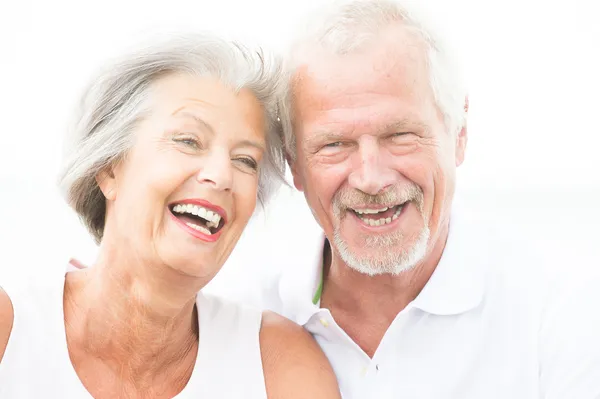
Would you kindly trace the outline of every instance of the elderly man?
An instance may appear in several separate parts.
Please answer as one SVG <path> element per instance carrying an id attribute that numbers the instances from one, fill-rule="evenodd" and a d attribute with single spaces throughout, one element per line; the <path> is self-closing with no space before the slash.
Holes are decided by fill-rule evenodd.
<path id="1" fill-rule="evenodd" d="M 585 399 L 600 398 L 600 295 L 582 278 L 572 283 L 552 279 L 548 264 L 491 232 L 453 204 L 457 167 L 463 163 L 467 141 L 468 100 L 450 51 L 425 22 L 397 1 L 347 1 L 327 12 L 294 45 L 288 60 L 291 74 L 288 100 L 280 109 L 294 185 L 305 194 L 307 203 L 326 237 L 294 239 L 297 249 L 271 292 L 266 292 L 264 304 L 303 325 L 314 335 L 332 363 L 345 398 L 442 398 L 473 399 L 510 398 Z"/>

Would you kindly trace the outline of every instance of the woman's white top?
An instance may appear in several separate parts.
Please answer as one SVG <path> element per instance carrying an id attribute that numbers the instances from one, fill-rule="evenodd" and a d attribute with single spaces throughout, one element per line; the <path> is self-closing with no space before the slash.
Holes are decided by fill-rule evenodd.
<path id="1" fill-rule="evenodd" d="M 11 299 L 14 311 L 13 327 L 3 359 L 0 363 L 0 398 L 12 399 L 71 398 L 92 398 L 78 377 L 70 360 L 65 331 L 63 307 L 63 297 L 65 278 L 62 274 L 51 281 L 14 284 L 2 281 L 0 285 Z M 262 365 L 259 338 L 262 312 L 200 293 L 197 297 L 200 338 L 197 359 L 190 380 L 177 399 L 197 398 L 241 398 L 262 399 L 267 398 Z"/>

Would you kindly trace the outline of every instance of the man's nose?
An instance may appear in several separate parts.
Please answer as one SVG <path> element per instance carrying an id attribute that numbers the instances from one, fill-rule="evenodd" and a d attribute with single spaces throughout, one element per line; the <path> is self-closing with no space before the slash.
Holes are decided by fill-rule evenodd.
<path id="1" fill-rule="evenodd" d="M 374 137 L 360 142 L 358 150 L 355 154 L 356 159 L 353 160 L 353 169 L 349 177 L 349 184 L 353 187 L 367 194 L 374 195 L 379 193 L 395 183 L 397 178 L 397 172 L 385 163 L 387 158 L 384 153 L 378 142 Z"/>
<path id="2" fill-rule="evenodd" d="M 214 150 L 208 157 L 203 157 L 203 161 L 201 167 L 196 176 L 198 182 L 202 184 L 206 184 L 211 186 L 215 189 L 221 191 L 229 191 L 232 189 L 233 179 L 233 166 L 232 166 L 229 154 L 222 151 L 218 151 Z"/>

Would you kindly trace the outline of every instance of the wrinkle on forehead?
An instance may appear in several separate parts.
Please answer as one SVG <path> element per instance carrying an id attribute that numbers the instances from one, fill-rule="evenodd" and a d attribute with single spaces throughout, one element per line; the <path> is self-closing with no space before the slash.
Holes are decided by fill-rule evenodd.
<path id="1" fill-rule="evenodd" d="M 380 79 L 391 78 L 396 79 L 400 76 L 407 76 L 407 80 L 417 81 L 416 77 L 428 76 L 428 68 L 426 47 L 423 42 L 408 30 L 401 27 L 392 27 L 382 30 L 380 34 L 373 38 L 369 46 L 352 53 L 340 55 L 322 48 L 316 47 L 309 50 L 312 55 L 309 62 L 301 63 L 296 74 L 294 82 L 299 85 L 309 78 L 325 84 L 332 79 L 350 88 L 356 83 L 374 78 Z"/>
<path id="2" fill-rule="evenodd" d="M 304 132 L 312 136 L 313 134 L 379 132 L 390 129 L 388 125 L 402 122 L 428 128 L 423 130 L 436 130 L 437 122 L 443 118 L 438 109 L 431 85 L 425 48 L 420 41 L 414 39 L 412 33 L 400 33 L 390 30 L 371 46 L 355 53 L 340 55 L 322 53 L 317 49 L 321 57 L 301 66 L 297 71 L 293 87 L 294 124 L 298 132 Z"/>
<path id="3" fill-rule="evenodd" d="M 416 61 L 403 61 L 397 57 L 383 56 L 381 60 L 367 61 L 361 57 L 352 55 L 347 57 L 328 60 L 318 65 L 300 70 L 300 78 L 295 86 L 294 99 L 295 110 L 299 116 L 306 112 L 306 106 L 316 110 L 322 110 L 340 107 L 360 107 L 365 108 L 382 100 L 402 99 L 408 102 L 434 101 L 433 93 L 430 86 L 427 71 L 423 63 Z"/>

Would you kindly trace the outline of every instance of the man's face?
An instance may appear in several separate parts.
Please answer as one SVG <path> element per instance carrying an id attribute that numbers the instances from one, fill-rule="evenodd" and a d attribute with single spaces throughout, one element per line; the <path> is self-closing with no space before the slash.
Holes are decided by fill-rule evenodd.
<path id="1" fill-rule="evenodd" d="M 294 96 L 295 127 L 297 153 L 292 168 L 296 187 L 304 192 L 313 213 L 344 262 L 351 268 L 370 275 L 390 273 L 396 274 L 413 267 L 424 259 L 435 242 L 445 237 L 444 229 L 448 220 L 449 209 L 455 186 L 455 168 L 462 162 L 466 143 L 466 130 L 456 133 L 447 131 L 442 115 L 436 105 L 430 84 L 424 51 L 407 33 L 397 30 L 393 41 L 384 39 L 369 50 L 354 55 L 318 57 L 320 61 L 301 67 L 295 77 Z"/>

